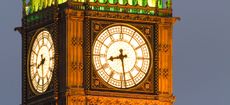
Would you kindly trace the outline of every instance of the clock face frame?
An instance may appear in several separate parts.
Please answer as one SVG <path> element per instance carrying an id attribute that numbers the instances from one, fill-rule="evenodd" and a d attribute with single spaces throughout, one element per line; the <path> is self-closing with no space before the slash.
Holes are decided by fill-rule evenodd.
<path id="1" fill-rule="evenodd" d="M 143 34 L 137 29 L 135 27 L 125 24 L 115 24 L 107 27 L 98 34 L 94 41 L 94 42 L 92 50 L 92 57 L 93 61 L 94 69 L 97 75 L 107 84 L 112 87 L 117 88 L 125 89 L 134 87 L 139 84 L 140 84 L 149 73 L 151 64 L 151 52 L 150 45 Z"/>
<path id="2" fill-rule="evenodd" d="M 52 79 L 54 69 L 55 61 L 55 56 L 54 58 L 55 52 L 54 45 L 51 34 L 48 31 L 44 30 L 42 31 L 41 31 L 33 37 L 32 42 L 30 46 L 29 52 L 28 63 L 28 77 L 30 82 L 29 82 L 32 89 L 35 94 L 39 94 L 43 93 L 47 90 Z"/>

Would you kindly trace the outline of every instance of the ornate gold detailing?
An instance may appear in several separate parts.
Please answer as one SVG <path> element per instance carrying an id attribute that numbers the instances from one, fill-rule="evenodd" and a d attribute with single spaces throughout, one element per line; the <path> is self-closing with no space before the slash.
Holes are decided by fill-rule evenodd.
<path id="1" fill-rule="evenodd" d="M 167 53 L 170 47 L 168 44 L 159 44 L 158 47 L 159 51 L 162 51 L 166 53 L 166 51 Z"/>
<path id="2" fill-rule="evenodd" d="M 65 10 L 66 20 L 66 32 L 67 32 L 66 36 L 67 42 L 66 40 L 67 53 L 66 57 L 68 58 L 67 61 L 67 86 L 70 88 L 75 87 L 82 88 L 83 86 L 83 46 L 82 48 L 83 42 L 83 19 L 84 15 L 82 11 L 76 11 L 71 9 L 67 9 Z"/>
<path id="3" fill-rule="evenodd" d="M 73 37 L 72 40 L 73 47 L 74 46 L 76 46 L 78 41 L 77 42 L 77 37 Z"/>
<path id="4" fill-rule="evenodd" d="M 74 60 L 71 64 L 73 70 L 76 70 L 78 66 L 77 62 L 75 61 L 74 63 Z"/>
<path id="5" fill-rule="evenodd" d="M 159 89 L 159 82 L 158 80 L 159 76 L 158 72 L 159 68 L 159 63 L 158 65 L 159 59 L 159 55 L 158 46 L 157 46 L 159 42 L 158 37 L 159 39 L 159 33 L 158 29 L 159 31 L 159 26 L 158 24 L 154 24 L 153 26 L 153 30 L 154 30 L 152 34 L 153 34 L 153 39 L 152 37 L 153 41 L 152 39 L 154 47 L 154 56 L 153 60 L 154 59 L 153 63 L 154 65 L 153 64 L 154 68 L 153 66 L 154 70 L 154 75 L 153 80 L 154 78 L 153 82 L 154 86 L 154 94 L 157 95 L 158 95 Z"/>
<path id="6" fill-rule="evenodd" d="M 160 102 L 155 100 L 148 100 L 138 99 L 122 98 L 107 97 L 93 96 L 89 96 L 88 98 L 87 96 L 88 105 L 159 105 Z"/>
<path id="7" fill-rule="evenodd" d="M 150 84 L 148 83 L 146 83 L 145 86 L 146 89 L 149 89 L 150 88 Z"/>
<path id="8" fill-rule="evenodd" d="M 23 46 L 24 65 L 26 64 L 27 46 L 30 41 L 30 36 L 28 33 L 42 26 L 55 23 L 49 30 L 54 29 L 50 32 L 54 34 L 55 40 L 57 40 L 55 48 L 58 50 L 62 43 L 58 43 L 58 41 L 65 42 L 65 40 L 59 39 L 60 38 L 66 37 L 66 54 L 60 56 L 61 60 L 58 60 L 58 54 L 56 54 L 57 58 L 54 60 L 59 62 L 61 66 L 56 66 L 57 70 L 55 75 L 59 76 L 58 67 L 62 68 L 63 63 L 66 68 L 66 76 L 60 77 L 66 79 L 66 86 L 59 85 L 56 76 L 54 82 L 50 87 L 48 94 L 52 94 L 54 91 L 56 95 L 52 99 L 64 98 L 62 96 L 56 97 L 60 94 L 65 94 L 60 92 L 58 86 L 62 87 L 66 87 L 69 89 L 64 96 L 69 97 L 65 99 L 72 105 L 128 105 L 172 105 L 176 98 L 172 94 L 172 54 L 172 26 L 175 22 L 177 18 L 171 17 L 158 16 L 139 14 L 133 14 L 122 12 L 118 13 L 118 12 L 95 11 L 88 8 L 84 8 L 85 4 L 81 3 L 75 3 L 80 5 L 78 6 L 66 4 L 67 8 L 65 8 L 65 5 L 54 13 L 54 6 L 23 17 L 23 27 L 24 31 Z M 129 24 L 139 29 L 150 43 L 153 49 L 153 65 L 151 68 L 152 71 L 146 79 L 141 82 L 136 88 L 128 89 L 125 91 L 103 85 L 103 81 L 98 78 L 93 71 L 91 49 L 94 39 L 101 30 L 110 25 L 118 22 Z M 27 104 L 28 99 L 30 102 L 30 97 L 27 92 L 30 91 L 26 84 L 27 80 L 23 77 L 23 103 Z M 64 31 L 56 29 L 59 28 L 63 28 Z M 97 90 L 97 92 L 92 92 L 92 90 Z M 31 94 L 32 99 L 35 95 Z M 62 61 L 65 57 L 68 59 Z M 164 12 L 164 10 L 160 11 L 159 13 Z M 22 70 L 26 70 L 25 66 Z M 27 73 L 24 71 L 24 75 Z M 84 90 L 77 90 L 82 89 Z"/>
<path id="9" fill-rule="evenodd" d="M 159 69 L 159 75 L 162 76 L 167 79 L 169 74 L 168 69 Z"/>
<path id="10" fill-rule="evenodd" d="M 76 47 L 77 46 L 81 46 L 82 47 L 83 42 L 82 38 L 78 38 L 74 36 L 73 38 L 72 36 L 72 45 Z"/>
<path id="11" fill-rule="evenodd" d="M 75 96 L 71 98 L 71 103 L 70 101 L 71 105 L 86 105 L 85 102 L 86 104 L 85 100 L 87 99 L 83 96 L 81 96 L 75 97 Z"/>
<path id="12" fill-rule="evenodd" d="M 83 39 L 81 38 L 79 38 L 78 43 L 77 45 L 81 47 L 82 47 L 83 41 Z"/>
<path id="13" fill-rule="evenodd" d="M 93 42 L 99 33 L 100 31 L 96 30 L 99 28 L 99 30 L 103 29 L 115 23 L 119 24 L 115 21 L 111 21 L 95 20 L 90 21 L 86 22 L 86 30 L 85 30 L 87 34 L 83 34 L 85 35 L 85 39 L 84 44 L 85 42 L 84 49 L 85 47 L 84 53 L 86 56 L 84 59 L 84 66 L 87 73 L 86 77 L 86 83 L 90 83 L 87 85 L 91 87 L 91 89 L 98 89 L 103 91 L 105 90 L 109 91 L 111 90 L 122 91 L 131 92 L 136 93 L 134 92 L 148 93 L 153 94 L 155 89 L 155 86 L 158 84 L 155 84 L 153 76 L 155 76 L 151 73 L 154 73 L 153 69 L 155 69 L 156 68 L 151 68 L 149 75 L 139 84 L 133 88 L 132 88 L 125 90 L 118 89 L 107 85 L 105 82 L 100 79 L 96 73 L 94 69 L 94 67 L 91 63 L 91 52 L 88 52 L 92 50 L 89 46 L 92 46 Z M 133 22 L 129 24 L 139 29 L 142 33 L 144 33 L 144 37 L 149 41 L 152 46 L 153 42 L 152 40 L 154 39 L 153 30 L 155 30 L 153 25 L 142 24 Z M 88 82 L 88 77 L 90 77 L 90 82 Z M 87 24 L 87 23 L 91 23 L 89 27 Z M 85 19 L 90 20 L 92 20 L 88 18 L 87 18 Z M 148 36 L 146 33 L 145 35 L 146 31 L 148 34 Z M 144 85 L 147 84 L 146 86 Z M 153 48 L 155 48 L 154 46 Z M 147 28 L 147 31 L 146 30 Z M 88 74 L 89 73 L 91 74 Z M 97 82 L 98 81 L 100 82 Z"/>
<path id="14" fill-rule="evenodd" d="M 74 71 L 78 70 L 83 71 L 83 64 L 81 63 L 79 63 L 75 61 L 76 62 L 72 62 L 72 68 Z"/>
<path id="15" fill-rule="evenodd" d="M 150 29 L 148 28 L 146 29 L 145 30 L 145 34 L 148 35 L 150 34 Z"/>
<path id="16" fill-rule="evenodd" d="M 100 26 L 97 24 L 95 24 L 94 27 L 95 30 L 98 31 L 100 30 Z"/>
<path id="17" fill-rule="evenodd" d="M 158 46 L 158 51 L 159 55 L 158 56 L 159 60 L 158 65 L 159 66 L 158 73 L 158 81 L 159 89 L 158 91 L 159 95 L 171 95 L 172 93 L 172 29 L 171 31 L 172 25 L 172 20 L 167 19 L 163 19 L 158 25 L 159 30 L 158 43 L 159 41 L 157 48 Z"/>
<path id="18" fill-rule="evenodd" d="M 69 96 L 81 95 L 85 95 L 84 90 L 81 88 L 74 87 L 67 89 L 66 95 Z"/>
<path id="19" fill-rule="evenodd" d="M 101 83 L 100 82 L 97 78 L 95 81 L 95 85 L 97 86 Z"/>
<path id="20" fill-rule="evenodd" d="M 86 16 L 92 18 L 98 18 L 105 19 L 105 18 L 109 20 L 116 19 L 122 21 L 131 21 L 135 20 L 133 21 L 144 22 L 142 21 L 146 22 L 155 23 L 160 20 L 159 16 L 158 19 L 156 16 L 142 15 L 138 14 L 140 15 L 135 14 L 121 13 L 104 12 L 92 11 L 88 11 L 87 13 L 86 11 Z"/>
<path id="21" fill-rule="evenodd" d="M 71 96 L 71 105 L 172 105 L 172 102 L 176 101 L 174 96 L 164 96 L 154 97 L 157 99 L 144 99 L 143 97 L 141 98 L 128 98 L 112 97 L 96 96 L 86 95 L 88 96 Z M 136 96 L 139 97 L 141 96 Z"/>
<path id="22" fill-rule="evenodd" d="M 165 95 L 160 95 L 160 97 L 159 95 L 157 99 L 162 102 L 171 102 L 171 104 L 170 105 L 172 105 L 173 101 L 174 103 L 176 101 L 176 97 L 175 96 Z"/>
<path id="23" fill-rule="evenodd" d="M 128 22 L 131 22 L 136 21 L 134 22 L 149 23 L 175 23 L 176 19 L 176 18 L 171 17 L 171 18 L 162 17 L 146 15 L 138 14 L 132 14 L 124 13 L 108 12 L 92 11 L 86 11 L 88 12 L 84 12 L 86 13 L 86 17 L 96 19 L 104 19 L 106 18 L 108 20 L 116 20 Z"/>
<path id="24" fill-rule="evenodd" d="M 80 18 L 84 17 L 84 12 L 83 11 L 79 11 L 71 9 L 66 9 L 65 12 L 66 15 L 69 16 L 73 17 L 74 18 Z"/>
<path id="25" fill-rule="evenodd" d="M 85 19 L 85 25 L 84 40 L 84 46 L 83 51 L 84 49 L 83 53 L 84 51 L 83 55 L 84 53 L 84 71 L 86 75 L 85 76 L 85 84 L 86 90 L 90 89 L 91 83 L 90 85 L 91 81 L 91 76 L 92 78 L 91 73 L 91 67 L 92 69 L 91 62 L 91 56 L 90 58 L 91 50 L 91 33 L 90 29 L 91 31 L 91 26 L 90 22 L 92 22 L 88 19 Z"/>

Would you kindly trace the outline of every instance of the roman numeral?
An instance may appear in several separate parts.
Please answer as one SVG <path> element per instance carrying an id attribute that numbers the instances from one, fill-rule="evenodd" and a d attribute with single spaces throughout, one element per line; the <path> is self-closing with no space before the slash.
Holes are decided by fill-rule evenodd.
<path id="1" fill-rule="evenodd" d="M 36 63 L 34 63 L 30 65 L 31 67 L 36 66 Z"/>
<path id="2" fill-rule="evenodd" d="M 55 57 L 51 57 L 50 60 L 53 60 L 54 58 Z"/>
<path id="3" fill-rule="evenodd" d="M 33 50 L 32 49 L 32 53 L 33 53 L 37 56 L 39 55 Z"/>
<path id="4" fill-rule="evenodd" d="M 49 80 L 49 76 L 47 74 L 46 78 L 48 82 Z"/>
<path id="5" fill-rule="evenodd" d="M 53 45 L 54 44 L 52 44 L 49 49 L 49 51 L 52 49 Z"/>
<path id="6" fill-rule="evenodd" d="M 33 81 L 38 75 L 38 72 L 36 71 L 32 78 Z"/>
<path id="7" fill-rule="evenodd" d="M 105 57 L 106 57 L 106 54 L 93 54 L 94 56 Z"/>
<path id="8" fill-rule="evenodd" d="M 111 71 L 111 72 L 109 75 L 111 79 L 114 74 L 114 71 Z"/>
<path id="9" fill-rule="evenodd" d="M 149 60 L 149 58 L 139 57 L 136 58 L 139 60 Z"/>
<path id="10" fill-rule="evenodd" d="M 119 36 L 120 40 L 123 40 L 123 34 L 120 34 Z"/>
<path id="11" fill-rule="evenodd" d="M 39 77 L 38 82 L 39 85 L 41 79 Z"/>

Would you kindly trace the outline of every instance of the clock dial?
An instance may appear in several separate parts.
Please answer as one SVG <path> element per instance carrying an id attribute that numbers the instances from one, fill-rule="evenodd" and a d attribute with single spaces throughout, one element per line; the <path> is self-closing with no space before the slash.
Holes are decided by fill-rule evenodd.
<path id="1" fill-rule="evenodd" d="M 40 32 L 34 41 L 30 52 L 29 73 L 30 78 L 33 89 L 37 91 L 38 93 L 42 93 L 46 91 L 50 83 L 52 77 L 54 66 L 54 54 L 55 52 L 53 42 L 50 33 L 47 31 L 43 31 L 41 32 Z"/>
<path id="2" fill-rule="evenodd" d="M 130 27 L 122 25 L 118 25 L 120 26 L 115 26 L 108 28 L 105 30 L 100 34 L 99 34 L 94 43 L 93 50 L 93 61 L 95 68 L 96 71 L 101 78 L 110 85 L 115 87 L 118 88 L 129 88 L 134 86 L 140 83 L 144 78 L 148 72 L 150 64 L 150 55 L 148 43 L 143 38 L 141 33 Z"/>

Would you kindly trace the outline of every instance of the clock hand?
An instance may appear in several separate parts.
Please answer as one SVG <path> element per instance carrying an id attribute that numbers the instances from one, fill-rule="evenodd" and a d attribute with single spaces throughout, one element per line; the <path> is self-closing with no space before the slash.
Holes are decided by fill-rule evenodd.
<path id="1" fill-rule="evenodd" d="M 124 63 L 124 58 L 128 57 L 126 56 L 128 55 L 123 55 L 123 50 L 122 49 L 118 50 L 120 51 L 119 59 L 121 60 L 122 65 L 123 77 L 125 86 L 126 88 L 126 82 L 125 79 L 126 81 L 125 76 Z"/>
<path id="2" fill-rule="evenodd" d="M 114 61 L 112 60 L 117 59 L 118 59 L 122 60 L 127 57 L 127 55 L 123 55 L 123 50 L 122 49 L 118 50 L 120 51 L 120 55 L 115 57 L 111 56 L 108 60 Z"/>
<path id="3" fill-rule="evenodd" d="M 45 59 L 46 58 L 42 59 L 42 63 L 41 61 L 42 67 L 42 85 L 44 84 L 43 75 L 43 66 Z M 43 86 L 42 87 L 42 92 L 43 90 Z"/>
<path id="4" fill-rule="evenodd" d="M 125 77 L 125 76 L 124 63 L 124 62 L 121 58 L 122 65 L 123 77 L 124 83 L 126 88 L 126 81 L 124 80 L 126 80 Z"/>
<path id="5" fill-rule="evenodd" d="M 116 59 L 120 59 L 122 64 L 123 80 L 124 78 L 125 88 L 126 86 L 125 76 L 124 63 L 124 58 L 127 58 L 127 55 L 123 55 L 123 49 L 118 50 L 120 51 L 120 55 L 115 57 L 111 56 L 108 60 L 114 61 L 112 60 Z"/>
<path id="6" fill-rule="evenodd" d="M 116 59 L 120 59 L 119 56 L 115 57 L 111 56 L 108 60 L 114 61 L 112 60 Z"/>
<path id="7" fill-rule="evenodd" d="M 39 70 L 39 67 L 45 63 L 45 58 L 43 58 L 43 54 L 41 54 L 41 59 L 43 60 L 41 60 L 39 65 L 37 67 Z"/>
<path id="8" fill-rule="evenodd" d="M 39 69 L 41 65 L 41 61 L 40 63 L 37 67 L 37 69 Z"/>

